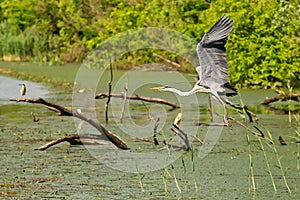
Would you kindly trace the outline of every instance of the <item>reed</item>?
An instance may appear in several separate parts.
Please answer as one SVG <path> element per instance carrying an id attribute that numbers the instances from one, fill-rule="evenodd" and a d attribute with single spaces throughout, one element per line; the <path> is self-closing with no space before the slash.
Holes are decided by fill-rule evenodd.
<path id="1" fill-rule="evenodd" d="M 171 164 L 171 168 L 173 173 L 173 176 L 176 187 L 181 195 L 182 191 L 177 178 L 174 166 L 175 165 Z"/>
<path id="2" fill-rule="evenodd" d="M 282 176 L 284 183 L 289 193 L 291 193 L 291 191 L 286 179 L 285 173 L 284 173 L 280 157 L 278 153 L 274 143 L 271 145 L 273 146 L 273 150 L 276 156 L 277 160 Z M 272 136 L 269 130 L 266 130 L 268 135 L 271 140 L 273 140 L 272 137 Z"/>
<path id="3" fill-rule="evenodd" d="M 181 162 L 183 167 L 184 177 L 185 189 L 187 192 L 188 189 L 188 187 L 187 182 L 188 184 L 187 175 L 187 170 L 186 165 L 184 159 L 184 155 L 183 153 L 181 157 Z"/>
<path id="4" fill-rule="evenodd" d="M 194 149 L 192 144 L 190 144 L 191 161 L 192 165 L 192 169 L 194 184 L 195 192 L 198 193 L 198 187 L 196 179 L 196 173 L 195 175 L 196 169 L 195 171 L 196 167 L 195 169 L 194 154 Z"/>
<path id="5" fill-rule="evenodd" d="M 246 136 L 248 147 L 249 164 L 249 193 L 251 193 L 251 189 L 254 191 L 252 192 L 256 192 L 256 187 L 254 175 L 253 163 L 251 151 L 250 139 L 248 131 L 246 132 Z"/>
<path id="6" fill-rule="evenodd" d="M 261 137 L 257 137 L 261 147 L 264 157 L 264 158 L 267 168 L 269 175 L 270 176 L 274 191 L 276 192 L 277 190 L 277 188 L 272 174 L 269 161 L 267 155 L 263 144 L 262 141 Z M 267 142 L 269 142 L 268 140 Z"/>
<path id="7" fill-rule="evenodd" d="M 251 151 L 251 147 L 250 140 L 249 131 L 250 130 L 246 129 L 246 139 L 248 148 L 249 164 L 249 192 L 250 194 L 252 189 L 255 194 L 256 191 L 256 185 L 254 175 L 253 161 Z M 244 107 L 245 105 L 239 93 L 239 98 L 241 106 Z M 246 115 L 246 113 L 244 109 L 243 108 L 243 113 L 245 117 Z M 246 117 L 245 120 L 246 122 Z"/>
<path id="8" fill-rule="evenodd" d="M 143 194 L 145 190 L 144 189 L 143 183 L 142 180 L 144 177 L 144 175 L 141 175 L 139 171 L 137 165 L 136 168 L 136 173 L 138 178 L 139 184 L 142 192 Z"/>
<path id="9" fill-rule="evenodd" d="M 164 187 L 165 192 L 167 193 L 168 192 L 168 188 L 167 175 L 169 174 L 167 168 L 164 168 L 162 171 L 162 176 Z"/>
<path id="10" fill-rule="evenodd" d="M 42 60 L 49 61 L 51 56 L 51 51 L 54 51 L 54 48 L 51 43 L 49 37 L 39 33 L 35 30 L 26 29 L 25 31 L 21 32 L 16 31 L 11 29 L 10 25 L 8 21 L 2 21 L 0 24 L 0 59 L 7 61 L 32 61 L 37 60 L 41 61 Z"/>

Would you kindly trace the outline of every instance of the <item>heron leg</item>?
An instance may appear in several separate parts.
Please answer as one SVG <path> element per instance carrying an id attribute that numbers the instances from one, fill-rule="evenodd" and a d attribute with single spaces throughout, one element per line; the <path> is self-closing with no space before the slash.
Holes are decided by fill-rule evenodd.
<path id="1" fill-rule="evenodd" d="M 228 120 L 227 116 L 227 112 L 226 105 L 223 101 L 219 101 L 222 103 L 224 111 L 224 123 L 229 127 L 231 127 L 231 125 Z"/>
<path id="2" fill-rule="evenodd" d="M 227 116 L 227 112 L 226 105 L 224 101 L 225 100 L 221 100 L 223 99 L 218 95 L 214 95 L 222 105 L 223 106 L 223 110 L 224 114 L 223 119 L 226 126 L 231 127 L 231 125 L 228 120 Z"/>

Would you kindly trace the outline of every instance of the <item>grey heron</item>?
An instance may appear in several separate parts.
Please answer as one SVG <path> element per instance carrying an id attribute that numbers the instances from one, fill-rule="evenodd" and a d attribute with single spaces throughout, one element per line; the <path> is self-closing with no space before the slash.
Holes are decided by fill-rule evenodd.
<path id="1" fill-rule="evenodd" d="M 181 96 L 188 96 L 198 92 L 206 93 L 210 94 L 222 104 L 224 112 L 224 116 L 223 118 L 224 122 L 227 126 L 231 126 L 227 118 L 226 101 L 222 98 L 225 96 L 232 96 L 237 95 L 237 89 L 228 83 L 228 60 L 226 54 L 226 50 L 225 45 L 228 37 L 233 28 L 233 24 L 232 20 L 228 17 L 224 15 L 216 22 L 202 38 L 200 42 L 197 44 L 196 51 L 198 55 L 200 65 L 196 67 L 199 79 L 194 86 L 192 90 L 185 92 L 169 86 L 149 88 L 153 90 L 167 91 L 171 92 L 176 93 Z"/>

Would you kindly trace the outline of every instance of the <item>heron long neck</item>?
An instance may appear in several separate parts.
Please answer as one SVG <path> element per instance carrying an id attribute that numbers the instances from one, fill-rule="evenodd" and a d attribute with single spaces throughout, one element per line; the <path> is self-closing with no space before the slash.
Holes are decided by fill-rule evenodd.
<path id="1" fill-rule="evenodd" d="M 188 91 L 182 91 L 175 88 L 169 88 L 168 91 L 175 93 L 181 96 L 189 96 L 197 92 L 197 88 L 195 86 L 192 90 Z"/>

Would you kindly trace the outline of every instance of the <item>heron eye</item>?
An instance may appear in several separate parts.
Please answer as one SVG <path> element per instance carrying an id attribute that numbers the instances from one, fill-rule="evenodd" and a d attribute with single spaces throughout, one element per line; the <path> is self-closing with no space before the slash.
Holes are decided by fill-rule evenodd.
<path id="1" fill-rule="evenodd" d="M 164 86 L 164 88 L 170 88 L 170 86 Z"/>

